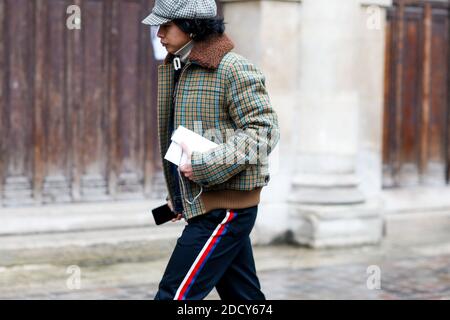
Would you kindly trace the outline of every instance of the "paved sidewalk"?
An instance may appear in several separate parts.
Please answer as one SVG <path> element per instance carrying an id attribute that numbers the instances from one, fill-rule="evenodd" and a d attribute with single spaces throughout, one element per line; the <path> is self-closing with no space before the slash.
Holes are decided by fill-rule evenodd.
<path id="1" fill-rule="evenodd" d="M 152 299 L 176 240 L 176 236 L 182 230 L 183 224 L 169 224 L 159 228 L 147 224 L 139 227 L 142 207 L 137 212 L 132 223 L 127 224 L 119 219 L 117 214 L 103 215 L 114 228 L 100 230 L 94 226 L 101 220 L 89 225 L 83 220 L 69 219 L 67 224 L 69 231 L 54 233 L 7 234 L 6 230 L 0 238 L 0 299 Z M 450 213 L 443 212 L 432 215 L 428 213 L 387 217 L 387 236 L 381 245 L 355 248 L 329 249 L 316 250 L 288 245 L 255 247 L 256 265 L 263 289 L 268 299 L 450 299 Z M 80 289 L 70 289 L 73 277 L 70 266 L 76 266 L 80 272 Z M 375 270 L 380 276 L 380 289 L 372 288 L 377 284 Z M 206 298 L 217 299 L 219 295 L 214 291 Z M 37 224 L 32 226 L 37 231 L 48 227 Z"/>
<path id="2" fill-rule="evenodd" d="M 348 265 L 301 269 L 279 269 L 259 272 L 263 289 L 268 299 L 409 299 L 450 299 L 450 276 L 449 271 L 450 255 L 443 257 L 402 259 L 382 266 L 382 281 L 380 290 L 369 290 L 366 285 L 366 264 L 352 264 Z M 0 294 L 2 299 L 153 299 L 157 289 L 156 283 L 129 284 L 124 283 L 116 286 L 103 285 L 88 289 L 70 291 L 66 290 L 44 291 L 44 289 Z M 207 299 L 219 299 L 215 291 L 209 295 Z"/>
<path id="3" fill-rule="evenodd" d="M 450 244 L 445 244 L 436 250 L 436 246 L 423 246 L 407 249 L 403 248 L 369 247 L 356 249 L 326 250 L 317 251 L 286 246 L 276 247 L 257 247 L 255 251 L 258 270 L 263 289 L 268 299 L 450 299 Z M 165 256 L 154 261 L 127 261 L 125 256 L 122 262 L 118 261 L 108 265 L 81 265 L 81 290 L 69 290 L 66 285 L 68 275 L 66 266 L 44 265 L 30 265 L 0 269 L 0 298 L 5 299 L 152 299 L 157 289 L 157 285 L 168 257 Z M 366 286 L 369 275 L 366 268 L 374 265 L 379 267 L 381 272 L 381 289 L 371 289 Z M 209 295 L 208 299 L 218 299 L 215 291 Z"/>

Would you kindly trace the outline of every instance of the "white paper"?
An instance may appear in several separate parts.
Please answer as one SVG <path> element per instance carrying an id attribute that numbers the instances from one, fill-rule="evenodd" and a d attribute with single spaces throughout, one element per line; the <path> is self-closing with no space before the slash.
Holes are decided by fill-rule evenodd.
<path id="1" fill-rule="evenodd" d="M 184 142 L 191 152 L 197 151 L 200 152 L 205 152 L 219 145 L 186 128 L 180 125 L 171 137 L 172 142 L 164 158 L 178 166 L 187 163 L 187 156 L 182 152 L 181 143 Z"/>
<path id="2" fill-rule="evenodd" d="M 182 150 L 181 146 L 174 142 L 173 141 L 170 145 L 168 150 L 164 158 L 165 159 L 177 165 L 177 167 L 180 163 L 183 164 L 184 164 L 183 159 L 184 161 L 185 156 L 182 155 Z"/>

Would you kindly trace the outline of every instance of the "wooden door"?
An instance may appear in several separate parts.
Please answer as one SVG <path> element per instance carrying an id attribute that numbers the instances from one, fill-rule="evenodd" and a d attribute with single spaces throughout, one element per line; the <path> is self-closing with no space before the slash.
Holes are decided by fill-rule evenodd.
<path id="1" fill-rule="evenodd" d="M 156 140 L 156 70 L 158 61 L 154 61 L 148 27 L 140 23 L 154 5 L 151 0 L 0 0 L 0 202 L 4 205 L 17 205 L 110 199 L 150 196 L 152 192 L 152 185 L 160 166 Z M 69 30 L 65 24 L 69 16 L 65 11 L 73 3 L 81 8 L 81 30 Z"/>
<path id="2" fill-rule="evenodd" d="M 450 103 L 449 92 L 450 87 L 449 12 L 450 3 L 441 1 L 422 1 L 400 0 L 394 2 L 394 7 L 388 10 L 386 49 L 384 133 L 383 142 L 383 187 L 398 187 L 424 185 L 444 185 L 449 183 L 450 146 L 450 123 Z"/>

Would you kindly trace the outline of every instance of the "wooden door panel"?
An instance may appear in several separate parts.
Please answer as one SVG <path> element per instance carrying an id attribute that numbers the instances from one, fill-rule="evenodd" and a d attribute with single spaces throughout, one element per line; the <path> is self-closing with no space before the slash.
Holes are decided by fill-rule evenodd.
<path id="1" fill-rule="evenodd" d="M 82 75 L 81 88 L 82 100 L 80 114 L 80 131 L 77 138 L 82 142 L 77 152 L 80 156 L 81 175 L 80 182 L 81 200 L 95 200 L 107 198 L 107 161 L 108 147 L 106 138 L 107 134 L 108 97 L 107 92 L 107 77 L 108 67 L 106 59 L 106 54 L 108 38 L 108 33 L 105 29 L 107 16 L 106 1 L 87 0 L 82 3 L 83 20 L 81 41 L 82 53 Z"/>
<path id="2" fill-rule="evenodd" d="M 385 46 L 384 84 L 384 98 L 383 121 L 383 132 L 382 165 L 382 179 L 384 187 L 390 187 L 394 185 L 394 175 L 395 131 L 394 121 L 396 120 L 395 113 L 395 82 L 396 78 L 395 57 L 395 47 L 393 41 L 398 33 L 395 23 L 393 23 L 393 10 L 388 10 L 387 15 L 386 27 Z"/>
<path id="3" fill-rule="evenodd" d="M 448 36 L 449 28 L 447 11 L 440 9 L 433 10 L 431 48 L 430 62 L 431 66 L 430 74 L 430 114 L 429 139 L 428 161 L 424 175 L 429 183 L 437 182 L 441 184 L 445 181 L 447 160 L 446 153 L 448 137 L 447 136 L 447 129 L 448 99 L 447 95 L 448 91 L 448 63 L 449 57 L 448 46 L 449 40 Z"/>
<path id="4" fill-rule="evenodd" d="M 448 98 L 449 84 L 448 79 L 449 41 L 448 37 L 449 23 L 449 4 L 441 2 L 407 1 L 397 0 L 394 7 L 388 11 L 388 21 L 387 25 L 385 107 L 383 146 L 383 186 L 388 187 L 396 187 L 422 185 L 441 185 L 447 183 L 448 159 L 447 155 L 450 142 L 448 135 L 448 119 L 449 107 Z"/>
<path id="5" fill-rule="evenodd" d="M 421 79 L 422 73 L 421 62 L 423 58 L 421 52 L 421 44 L 423 41 L 423 32 L 421 23 L 423 11 L 419 8 L 407 8 L 405 11 L 405 37 L 402 61 L 403 61 L 403 75 L 401 91 L 402 96 L 401 113 L 401 139 L 400 152 L 401 156 L 399 177 L 404 185 L 408 184 L 417 184 L 419 177 L 418 167 L 419 153 L 419 146 L 417 138 L 419 133 L 420 117 L 421 87 Z"/>
<path id="6" fill-rule="evenodd" d="M 70 188 L 68 176 L 68 151 L 71 145 L 67 144 L 69 127 L 66 121 L 68 112 L 65 99 L 66 93 L 66 71 L 67 61 L 65 53 L 66 51 L 66 37 L 67 33 L 65 23 L 65 10 L 68 5 L 68 1 L 60 0 L 53 2 L 51 6 L 47 6 L 46 31 L 45 29 L 47 47 L 40 49 L 44 50 L 45 64 L 44 83 L 45 81 L 45 103 L 42 108 L 41 114 L 44 134 L 43 147 L 44 151 L 45 167 L 43 191 L 43 202 L 65 202 L 70 201 Z"/>
<path id="7" fill-rule="evenodd" d="M 138 87 L 141 79 L 140 74 L 146 70 L 147 66 L 142 63 L 140 58 L 140 32 L 145 31 L 137 24 L 131 24 L 126 20 L 138 21 L 142 13 L 139 1 L 127 1 L 120 3 L 119 18 L 119 53 L 120 51 L 118 71 L 122 75 L 118 83 L 118 128 L 117 132 L 118 158 L 118 192 L 123 193 L 140 192 L 143 175 L 143 155 L 143 149 L 140 147 L 143 140 L 142 104 L 141 93 Z"/>
<path id="8" fill-rule="evenodd" d="M 3 188 L 5 173 L 4 174 L 5 165 L 7 158 L 6 154 L 7 150 L 6 145 L 6 123 L 7 125 L 6 116 L 6 72 L 7 67 L 6 60 L 6 56 L 5 52 L 6 46 L 4 24 L 5 26 L 5 4 L 4 0 L 0 0 L 0 41 L 0 51 L 0 206 L 2 206 L 3 198 Z"/>
<path id="9" fill-rule="evenodd" d="M 29 25 L 29 21 L 33 21 L 34 6 L 32 2 L 25 0 L 6 0 L 4 6 L 6 11 L 4 16 L 7 21 L 7 26 L 3 32 L 5 43 L 6 67 L 4 71 L 7 75 L 5 91 L 6 96 L 3 114 L 5 118 L 4 131 L 6 148 L 4 173 L 5 177 L 3 194 L 5 203 L 9 204 L 22 203 L 29 204 L 32 199 L 32 187 L 31 183 L 32 171 L 32 157 L 29 151 L 32 145 L 32 122 L 28 121 L 32 118 L 32 110 L 30 106 L 33 98 L 32 83 L 33 67 L 32 63 L 33 49 L 31 39 L 33 39 L 32 30 Z"/>
<path id="10" fill-rule="evenodd" d="M 158 163 L 155 120 L 156 114 L 156 62 L 152 56 L 147 27 L 139 23 L 150 11 L 153 5 L 152 0 L 52 0 L 33 1 L 25 0 L 0 0 L 0 204 L 5 205 L 14 205 L 55 202 L 114 199 L 124 196 L 143 197 L 145 179 L 147 195 L 152 193 L 152 183 L 158 175 Z M 67 7 L 73 3 L 81 7 L 81 30 L 70 30 L 66 27 Z"/>
<path id="11" fill-rule="evenodd" d="M 163 61 L 156 61 L 153 55 L 148 26 L 141 25 L 142 19 L 149 14 L 154 4 L 154 0 L 0 0 L 0 205 L 17 205 L 75 201 L 88 201 L 153 196 L 162 198 L 166 192 L 161 173 L 161 161 L 158 150 L 156 120 L 157 65 Z M 81 10 L 81 30 L 67 28 L 67 7 L 77 4 Z M 219 1 L 218 12 L 222 13 Z"/>

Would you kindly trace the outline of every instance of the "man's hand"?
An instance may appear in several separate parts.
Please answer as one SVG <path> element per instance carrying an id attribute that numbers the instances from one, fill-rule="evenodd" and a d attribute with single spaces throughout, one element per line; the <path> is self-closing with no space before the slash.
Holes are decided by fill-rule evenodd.
<path id="1" fill-rule="evenodd" d="M 182 216 L 182 214 L 177 214 L 177 217 L 172 219 L 171 221 L 174 222 L 181 220 Z"/>
<path id="2" fill-rule="evenodd" d="M 175 222 L 181 220 L 182 216 L 182 214 L 177 214 L 176 218 L 174 218 L 170 221 Z M 171 211 L 174 212 L 173 204 L 172 204 L 171 200 L 167 200 L 167 203 Z"/>
<path id="3" fill-rule="evenodd" d="M 191 163 L 191 157 L 192 153 L 185 143 L 183 141 L 181 144 L 181 147 L 183 151 L 187 156 L 187 163 L 181 166 L 180 165 L 180 170 L 184 175 L 187 178 L 193 181 L 193 169 Z"/>

